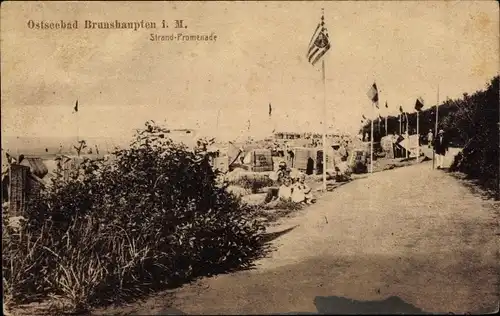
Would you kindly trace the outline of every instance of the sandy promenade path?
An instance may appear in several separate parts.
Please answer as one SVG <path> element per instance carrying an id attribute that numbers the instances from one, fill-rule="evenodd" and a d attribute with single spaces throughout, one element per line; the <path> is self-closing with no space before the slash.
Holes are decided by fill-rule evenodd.
<path id="1" fill-rule="evenodd" d="M 188 314 L 217 314 L 317 312 L 314 301 L 317 296 L 332 296 L 363 301 L 383 300 L 394 295 L 412 306 L 407 312 L 424 311 L 428 313 L 444 313 L 487 312 L 495 309 L 498 301 L 498 257 L 499 250 L 498 205 L 473 193 L 458 180 L 442 171 L 432 170 L 432 161 L 379 173 L 349 183 L 323 196 L 318 203 L 302 211 L 296 217 L 283 219 L 274 231 L 296 227 L 272 242 L 277 249 L 269 257 L 259 260 L 255 270 L 239 272 L 204 279 L 176 290 L 174 294 L 173 307 Z M 135 314 L 158 313 L 168 305 L 166 297 L 157 296 L 149 299 L 134 308 Z M 347 306 L 340 298 L 328 312 L 335 313 L 363 313 L 362 307 Z"/>

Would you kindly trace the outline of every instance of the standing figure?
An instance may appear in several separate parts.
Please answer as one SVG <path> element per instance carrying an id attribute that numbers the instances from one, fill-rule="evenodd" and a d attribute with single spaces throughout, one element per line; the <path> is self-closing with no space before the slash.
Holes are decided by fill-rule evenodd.
<path id="1" fill-rule="evenodd" d="M 439 130 L 438 134 L 434 141 L 434 148 L 436 156 L 437 162 L 437 169 L 442 169 L 444 166 L 444 158 L 449 148 L 449 143 L 447 138 L 444 134 L 444 130 L 440 129 L 442 130 Z"/>
<path id="2" fill-rule="evenodd" d="M 433 135 L 432 129 L 429 129 L 429 131 L 427 135 L 428 148 L 431 148 L 433 143 L 434 133 Z"/>

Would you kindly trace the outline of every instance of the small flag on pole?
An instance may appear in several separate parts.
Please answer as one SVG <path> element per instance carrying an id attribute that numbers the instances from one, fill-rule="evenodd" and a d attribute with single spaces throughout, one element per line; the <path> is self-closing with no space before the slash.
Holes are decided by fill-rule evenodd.
<path id="1" fill-rule="evenodd" d="M 402 107 L 401 105 L 399 109 L 401 114 L 405 113 L 404 112 Z"/>
<path id="2" fill-rule="evenodd" d="M 416 101 L 415 108 L 416 111 L 420 111 L 423 107 L 424 105 L 424 101 L 422 97 L 418 97 Z"/>
<path id="3" fill-rule="evenodd" d="M 310 41 L 307 53 L 307 57 L 309 62 L 313 65 L 315 65 L 331 47 L 330 45 L 328 33 L 324 21 L 324 14 L 321 15 L 321 22 L 317 26 Z"/>
<path id="4" fill-rule="evenodd" d="M 363 116 L 362 114 L 363 119 L 367 120 L 365 119 L 367 119 L 364 114 Z"/>
<path id="5" fill-rule="evenodd" d="M 269 104 L 269 117 L 271 117 L 272 113 L 272 107 L 270 102 Z"/>
<path id="6" fill-rule="evenodd" d="M 385 107 L 386 108 L 388 108 L 388 105 L 386 100 Z"/>
<path id="7" fill-rule="evenodd" d="M 74 111 L 77 112 L 78 112 L 78 100 L 76 100 L 76 103 L 74 107 Z"/>
<path id="8" fill-rule="evenodd" d="M 372 102 L 375 103 L 377 108 L 378 108 L 378 90 L 376 84 L 377 83 L 374 83 L 369 90 L 367 94 L 367 95 Z"/>

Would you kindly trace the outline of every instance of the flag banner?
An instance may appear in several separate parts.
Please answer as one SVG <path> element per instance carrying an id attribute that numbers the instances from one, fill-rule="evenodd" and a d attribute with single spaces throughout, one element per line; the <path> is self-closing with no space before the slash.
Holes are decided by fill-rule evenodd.
<path id="1" fill-rule="evenodd" d="M 374 104 L 375 102 L 378 109 L 378 90 L 376 84 L 377 83 L 374 83 L 369 90 L 367 94 L 367 95 Z"/>
<path id="2" fill-rule="evenodd" d="M 399 109 L 401 114 L 405 113 L 404 112 L 402 107 L 401 105 Z"/>
<path id="3" fill-rule="evenodd" d="M 74 107 L 74 111 L 77 112 L 78 112 L 78 101 L 77 99 L 75 106 Z"/>
<path id="4" fill-rule="evenodd" d="M 362 118 L 366 120 L 367 118 L 366 119 L 365 115 L 362 115 Z"/>
<path id="5" fill-rule="evenodd" d="M 324 22 L 324 15 L 321 16 L 321 21 L 316 28 L 310 41 L 308 50 L 307 55 L 308 61 L 314 66 L 324 55 L 330 48 L 329 36 Z"/>
<path id="6" fill-rule="evenodd" d="M 415 110 L 419 111 L 423 108 L 424 104 L 424 101 L 422 97 L 418 97 L 415 104 Z"/>
<path id="7" fill-rule="evenodd" d="M 270 118 L 272 114 L 272 107 L 270 102 L 269 104 L 269 114 Z"/>
<path id="8" fill-rule="evenodd" d="M 385 107 L 386 108 L 388 108 L 388 105 L 386 100 Z"/>

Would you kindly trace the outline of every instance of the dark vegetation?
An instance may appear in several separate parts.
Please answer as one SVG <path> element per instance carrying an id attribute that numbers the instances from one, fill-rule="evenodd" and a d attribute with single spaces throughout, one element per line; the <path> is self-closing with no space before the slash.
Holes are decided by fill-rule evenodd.
<path id="1" fill-rule="evenodd" d="M 137 133 L 136 138 L 129 148 L 115 151 L 116 158 L 109 162 L 86 160 L 69 180 L 64 180 L 61 174 L 55 177 L 51 186 L 42 192 L 42 198 L 32 203 L 20 226 L 16 228 L 8 224 L 9 218 L 4 215 L 3 232 L 3 281 L 5 302 L 15 304 L 55 296 L 64 311 L 83 311 L 93 306 L 119 302 L 149 292 L 191 280 L 195 277 L 250 267 L 252 261 L 265 253 L 262 238 L 265 229 L 256 219 L 255 210 L 225 190 L 217 181 L 218 171 L 211 168 L 209 161 L 210 153 L 206 150 L 208 142 L 202 140 L 194 150 L 175 143 L 167 137 L 166 130 L 148 121 L 145 128 Z"/>

